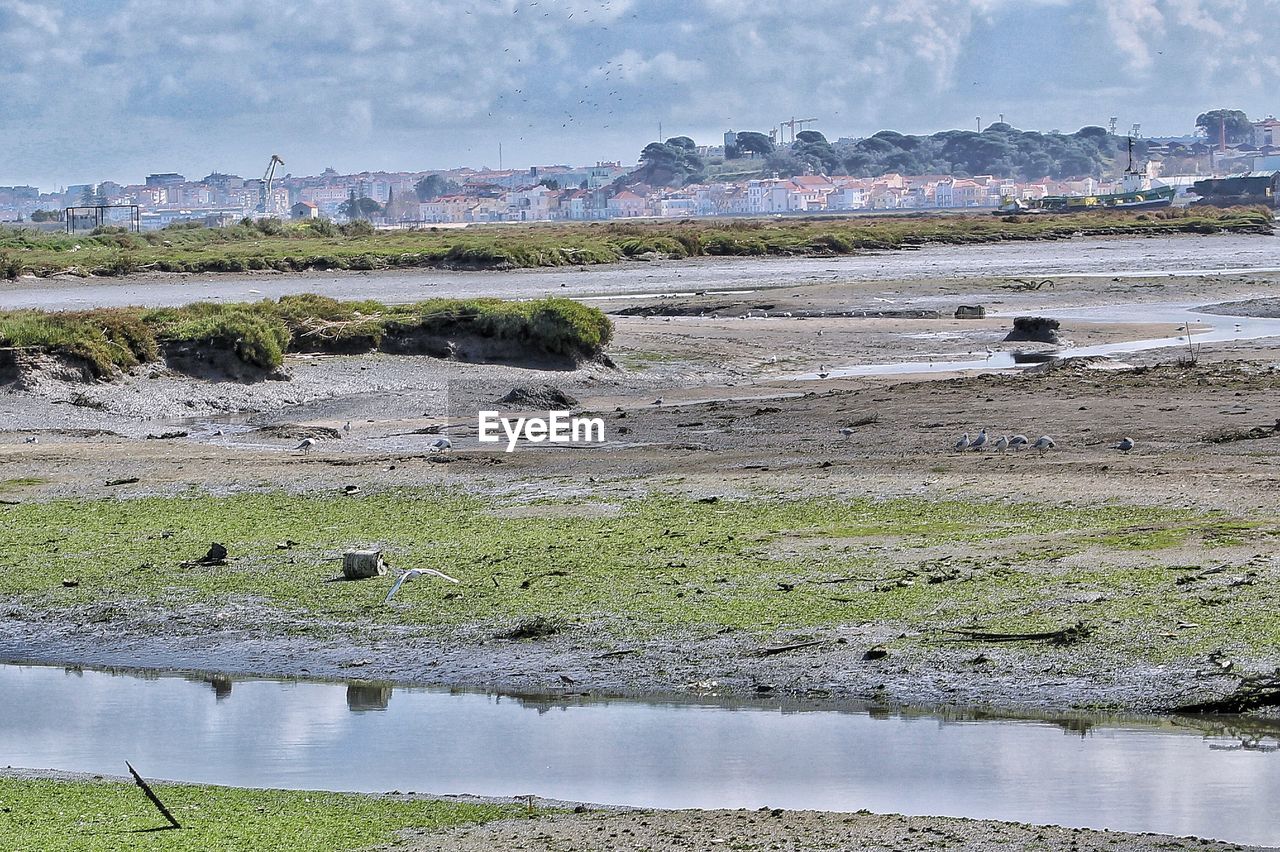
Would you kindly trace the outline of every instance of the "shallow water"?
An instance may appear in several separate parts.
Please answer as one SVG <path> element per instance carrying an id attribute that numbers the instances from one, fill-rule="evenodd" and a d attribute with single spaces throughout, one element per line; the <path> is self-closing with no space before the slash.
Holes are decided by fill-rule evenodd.
<path id="1" fill-rule="evenodd" d="M 1144 338 L 1106 344 L 1061 348 L 1051 353 L 1057 358 L 1111 357 L 1159 349 L 1189 349 L 1203 344 L 1255 340 L 1280 336 L 1280 319 L 1219 315 L 1203 312 L 1203 308 L 1194 304 L 1146 304 L 1134 306 L 1114 305 L 1070 308 L 1048 311 L 1044 314 L 1060 320 L 1082 320 L 1097 323 L 1142 324 L 1163 324 L 1178 323 L 1190 330 L 1191 340 L 1185 335 Z M 963 358 L 936 357 L 895 362 L 827 367 L 819 373 L 804 373 L 782 378 L 800 381 L 856 376 L 899 375 L 1004 370 L 1030 366 L 1044 361 L 1043 352 L 992 351 Z M 1012 313 L 992 312 L 989 317 L 1014 317 Z M 1034 315 L 1035 311 L 1021 310 L 1015 315 Z"/>
<path id="2" fill-rule="evenodd" d="M 0 730 L 0 764 L 121 775 L 127 758 L 148 777 L 220 784 L 315 789 L 516 795 L 669 808 L 774 807 L 944 815 L 1202 836 L 1254 844 L 1280 844 L 1280 825 L 1271 809 L 1280 794 L 1280 757 L 1276 730 L 1211 730 L 1216 721 L 1073 716 L 1058 719 L 984 720 L 975 712 L 957 711 L 944 715 L 797 708 L 778 702 L 520 697 L 374 685 L 150 675 L 9 665 L 0 667 L 0 696 L 6 719 Z"/>

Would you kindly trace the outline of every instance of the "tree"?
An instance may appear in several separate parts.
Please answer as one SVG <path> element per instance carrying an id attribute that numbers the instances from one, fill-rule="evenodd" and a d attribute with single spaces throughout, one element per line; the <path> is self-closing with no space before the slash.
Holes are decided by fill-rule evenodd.
<path id="1" fill-rule="evenodd" d="M 1230 144 L 1238 144 L 1252 142 L 1254 129 L 1245 112 L 1238 110 L 1216 109 L 1199 115 L 1195 123 L 1196 128 L 1212 143 L 1218 143 L 1225 127 L 1226 141 Z"/>
<path id="2" fill-rule="evenodd" d="M 414 188 L 419 201 L 427 201 L 457 192 L 461 188 L 458 184 L 438 174 L 432 174 L 424 177 L 415 184 Z"/>
<path id="3" fill-rule="evenodd" d="M 81 194 L 79 201 L 79 206 L 98 206 L 106 203 L 102 196 L 97 185 L 89 185 L 84 188 Z"/>
<path id="4" fill-rule="evenodd" d="M 553 178 L 544 178 L 539 182 L 539 186 L 543 186 L 550 190 L 555 191 L 560 189 L 559 181 Z"/>
<path id="5" fill-rule="evenodd" d="M 64 212 L 55 210 L 36 210 L 31 213 L 30 220 L 33 222 L 45 222 L 62 221 Z"/>
<path id="6" fill-rule="evenodd" d="M 352 220 L 366 219 L 374 215 L 380 214 L 383 210 L 382 206 L 372 199 L 365 197 L 356 198 L 352 192 L 347 201 L 343 202 L 339 208 L 339 214 Z"/>
<path id="7" fill-rule="evenodd" d="M 791 155 L 814 172 L 829 174 L 837 172 L 840 166 L 840 159 L 823 134 L 817 131 L 807 130 L 796 134 L 796 138 L 790 149 Z"/>
<path id="8" fill-rule="evenodd" d="M 682 185 L 700 179 L 706 167 L 696 150 L 696 144 L 688 137 L 671 137 L 665 142 L 652 142 L 645 146 L 640 155 L 640 167 L 628 179 L 637 179 L 652 186 Z"/>
<path id="9" fill-rule="evenodd" d="M 735 147 L 739 155 L 750 154 L 766 157 L 773 153 L 775 147 L 773 142 L 766 134 L 753 131 L 744 131 L 736 135 Z"/>

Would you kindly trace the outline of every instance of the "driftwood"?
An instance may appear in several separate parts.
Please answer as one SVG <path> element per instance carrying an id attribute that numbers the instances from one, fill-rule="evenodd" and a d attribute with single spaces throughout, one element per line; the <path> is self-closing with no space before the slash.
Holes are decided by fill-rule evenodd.
<path id="1" fill-rule="evenodd" d="M 137 786 L 143 791 L 146 796 L 170 824 L 169 829 L 180 829 L 181 825 L 156 794 L 130 763 L 126 760 L 126 766 L 133 777 Z"/>
<path id="2" fill-rule="evenodd" d="M 956 641 L 972 641 L 996 643 L 1030 641 L 1047 641 L 1057 645 L 1068 645 L 1076 643 L 1090 634 L 1090 629 L 1084 622 L 1080 621 L 1069 627 L 1054 631 L 1019 633 L 996 632 L 977 630 L 955 629 L 943 629 L 942 632 L 956 634 Z"/>
<path id="3" fill-rule="evenodd" d="M 626 648 L 601 654 L 595 657 L 595 659 L 608 659 L 632 654 L 641 653 L 643 649 L 639 648 Z"/>
<path id="4" fill-rule="evenodd" d="M 816 646 L 828 643 L 833 640 L 824 639 L 820 639 L 782 646 L 762 648 L 755 652 L 755 656 L 765 657 Z"/>

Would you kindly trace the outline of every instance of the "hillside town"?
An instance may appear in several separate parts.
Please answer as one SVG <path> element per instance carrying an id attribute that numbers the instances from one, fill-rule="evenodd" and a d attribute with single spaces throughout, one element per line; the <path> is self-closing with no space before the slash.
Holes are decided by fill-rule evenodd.
<path id="1" fill-rule="evenodd" d="M 153 173 L 138 185 L 109 181 L 71 185 L 51 193 L 32 186 L 0 186 L 0 223 L 31 223 L 52 230 L 65 220 L 64 210 L 80 207 L 115 207 L 103 221 L 122 221 L 132 207 L 138 228 L 146 231 L 184 222 L 217 228 L 250 216 L 300 220 L 361 218 L 385 228 L 481 223 L 762 216 L 796 214 L 982 209 L 1054 196 L 1087 196 L 1123 191 L 1125 174 L 1118 165 L 1109 174 L 1023 180 L 995 174 L 916 174 L 891 170 L 873 177 L 831 173 L 802 162 L 804 173 L 785 176 L 769 169 L 770 160 L 736 151 L 739 140 L 761 135 L 726 132 L 722 145 L 693 147 L 692 140 L 681 137 L 707 173 L 680 185 L 648 181 L 644 163 L 598 162 L 590 166 L 548 165 L 520 169 L 460 168 L 442 171 L 369 171 L 344 175 L 330 168 L 315 176 L 274 175 L 275 156 L 262 179 L 217 172 L 196 179 L 177 173 Z M 1199 136 L 1143 140 L 1144 163 L 1127 165 L 1131 173 L 1138 169 L 1148 186 L 1173 187 L 1182 198 L 1200 178 L 1280 169 L 1280 120 L 1270 116 L 1245 127 L 1246 137 L 1231 144 Z M 829 148 L 822 135 L 809 130 L 776 149 L 785 153 L 818 139 Z M 856 145 L 864 140 L 840 139 L 837 144 Z"/>

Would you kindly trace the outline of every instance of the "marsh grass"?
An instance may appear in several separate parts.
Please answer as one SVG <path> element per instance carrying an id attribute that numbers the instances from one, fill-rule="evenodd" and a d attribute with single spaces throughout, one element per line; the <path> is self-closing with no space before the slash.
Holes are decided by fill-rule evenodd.
<path id="1" fill-rule="evenodd" d="M 141 234 L 111 232 L 94 235 L 51 234 L 0 229 L 0 276 L 47 275 L 70 271 L 81 274 L 124 275 L 147 271 L 191 273 L 433 267 L 500 269 L 609 263 L 653 253 L 678 258 L 706 255 L 754 256 L 773 255 L 826 256 L 933 243 L 963 244 L 1100 235 L 1242 232 L 1272 233 L 1271 210 L 1244 208 L 1181 208 L 1141 214 L 1111 213 L 998 217 L 989 215 L 833 216 L 759 220 L 691 220 L 636 223 L 537 223 L 387 231 L 328 223 L 289 224 L 271 220 L 222 228 L 174 226 Z"/>
<path id="2" fill-rule="evenodd" d="M 512 342 L 536 352 L 584 359 L 598 354 L 612 337 L 612 324 L 601 311 L 567 299 L 549 298 L 520 302 L 491 299 L 435 299 L 408 305 L 387 306 L 373 301 L 343 302 L 311 293 L 252 303 L 199 303 L 167 309 L 106 308 L 82 312 L 47 312 L 31 310 L 0 312 L 0 347 L 38 350 L 83 359 L 98 378 L 159 359 L 166 344 L 197 344 L 207 349 L 233 352 L 242 362 L 268 370 L 280 367 L 285 354 L 297 348 L 323 352 L 354 336 L 367 337 L 369 349 L 377 349 L 385 338 L 417 334 L 445 336 L 463 334 Z"/>

